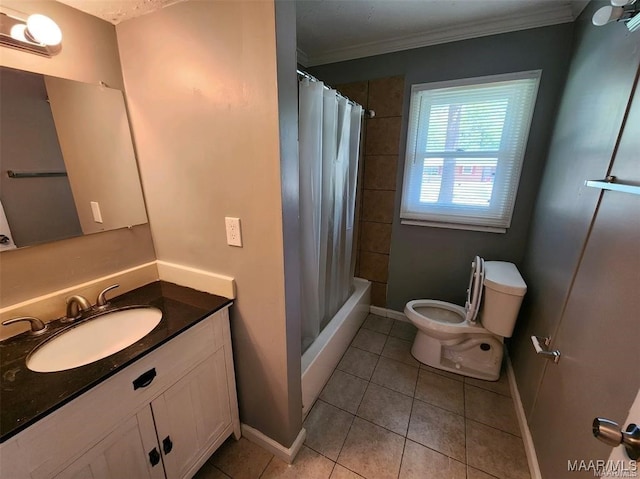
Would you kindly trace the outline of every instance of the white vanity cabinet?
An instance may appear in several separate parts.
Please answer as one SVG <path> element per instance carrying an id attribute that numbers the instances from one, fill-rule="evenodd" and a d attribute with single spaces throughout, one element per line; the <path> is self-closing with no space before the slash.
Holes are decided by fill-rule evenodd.
<path id="1" fill-rule="evenodd" d="M 130 478 L 175 479 L 191 477 L 230 434 L 239 439 L 240 432 L 227 307 L 213 314 L 97 386 L 20 433 L 0 446 L 0 473 L 5 477 L 80 479 L 91 478 Z"/>
<path id="2" fill-rule="evenodd" d="M 148 479 L 164 479 L 165 475 L 159 450 L 151 410 L 147 407 L 127 420 L 114 431 L 56 476 L 60 479 L 125 478 Z"/>

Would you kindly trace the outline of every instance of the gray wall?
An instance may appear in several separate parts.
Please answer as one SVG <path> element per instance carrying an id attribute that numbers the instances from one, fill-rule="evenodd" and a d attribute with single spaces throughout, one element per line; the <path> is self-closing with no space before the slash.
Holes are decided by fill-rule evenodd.
<path id="1" fill-rule="evenodd" d="M 22 179 L 9 178 L 5 171 L 14 170 L 31 172 L 44 171 L 67 171 L 58 140 L 43 76 L 13 69 L 1 68 L 0 73 L 0 169 L 0 195 L 15 244 L 20 247 L 83 235 L 68 177 L 53 177 Z"/>
<path id="2" fill-rule="evenodd" d="M 301 355 L 301 301 L 300 278 L 299 188 L 298 135 L 298 84 L 296 70 L 296 28 L 295 3 L 287 0 L 275 0 L 277 78 L 280 139 L 280 157 L 282 200 L 282 216 L 285 286 L 286 339 L 288 373 L 288 402 L 290 422 L 288 426 L 288 436 L 290 441 L 294 441 L 302 426 Z"/>
<path id="3" fill-rule="evenodd" d="M 557 107 L 565 80 L 571 52 L 573 24 L 562 24 L 553 26 L 480 38 L 320 66 L 309 69 L 313 74 L 331 84 L 338 84 L 403 74 L 406 81 L 395 204 L 390 256 L 387 307 L 401 311 L 408 300 L 419 298 L 434 298 L 463 304 L 472 259 L 477 253 L 488 259 L 510 261 L 520 266 L 524 254 L 531 216 L 544 165 Z M 530 70 L 543 69 L 540 86 L 511 227 L 506 234 L 487 233 L 404 225 L 400 225 L 399 214 L 410 91 L 411 84 Z"/>
<path id="4" fill-rule="evenodd" d="M 529 336 L 534 335 L 554 337 L 568 300 L 568 295 L 590 230 L 600 194 L 599 190 L 584 187 L 584 180 L 603 178 L 607 175 L 640 61 L 639 34 L 630 34 L 624 26 L 615 24 L 600 28 L 593 27 L 590 20 L 595 10 L 606 3 L 594 1 L 583 13 L 576 24 L 575 48 L 553 135 L 546 167 L 532 222 L 530 237 L 522 270 L 529 287 L 518 322 L 511 351 L 519 389 L 526 413 L 530 416 L 535 403 L 544 369 L 548 365 L 532 354 Z"/>

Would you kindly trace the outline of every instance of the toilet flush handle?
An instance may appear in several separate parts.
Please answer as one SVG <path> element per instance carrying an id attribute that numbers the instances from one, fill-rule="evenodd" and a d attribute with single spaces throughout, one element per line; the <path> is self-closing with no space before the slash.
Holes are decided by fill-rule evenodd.
<path id="1" fill-rule="evenodd" d="M 555 363 L 559 362 L 561 355 L 560 351 L 556 349 L 550 351 L 549 346 L 552 338 L 546 337 L 540 337 L 535 335 L 530 337 L 537 354 L 547 359 L 551 360 Z"/>

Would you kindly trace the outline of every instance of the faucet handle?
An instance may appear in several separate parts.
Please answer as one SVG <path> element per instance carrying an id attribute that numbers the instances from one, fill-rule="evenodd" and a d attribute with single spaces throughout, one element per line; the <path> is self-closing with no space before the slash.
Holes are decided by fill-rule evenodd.
<path id="1" fill-rule="evenodd" d="M 42 334 L 47 330 L 47 326 L 44 322 L 37 318 L 28 316 L 23 317 L 19 317 L 6 320 L 1 323 L 3 325 L 8 325 L 19 322 L 26 321 L 30 322 L 30 330 L 29 334 L 34 335 L 38 335 Z"/>
<path id="2" fill-rule="evenodd" d="M 106 298 L 106 293 L 110 291 L 119 287 L 119 284 L 114 284 L 110 286 L 109 286 L 99 293 L 99 294 L 97 298 L 96 305 L 98 307 L 104 307 L 108 305 L 109 304 Z"/>

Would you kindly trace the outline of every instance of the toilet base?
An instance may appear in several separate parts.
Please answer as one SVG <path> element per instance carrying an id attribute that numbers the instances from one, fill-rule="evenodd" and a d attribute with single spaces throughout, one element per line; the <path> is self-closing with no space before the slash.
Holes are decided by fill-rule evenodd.
<path id="1" fill-rule="evenodd" d="M 466 376 L 489 381 L 495 381 L 499 379 L 504 350 L 504 346 L 501 340 L 494 336 L 480 336 L 474 335 L 458 341 L 441 341 L 418 330 L 411 351 L 415 359 L 428 366 Z"/>

